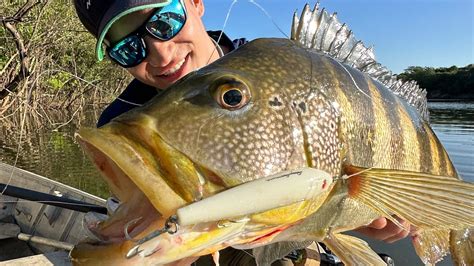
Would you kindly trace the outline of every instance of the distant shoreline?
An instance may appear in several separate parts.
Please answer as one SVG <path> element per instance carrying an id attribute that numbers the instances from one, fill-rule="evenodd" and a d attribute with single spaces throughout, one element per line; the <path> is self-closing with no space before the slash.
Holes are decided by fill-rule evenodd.
<path id="1" fill-rule="evenodd" d="M 474 102 L 474 64 L 470 64 L 464 67 L 450 66 L 452 67 L 437 67 L 439 68 L 430 67 L 410 66 L 402 73 L 396 76 L 401 80 L 406 81 L 412 80 L 416 81 L 420 88 L 426 90 L 428 102 Z"/>

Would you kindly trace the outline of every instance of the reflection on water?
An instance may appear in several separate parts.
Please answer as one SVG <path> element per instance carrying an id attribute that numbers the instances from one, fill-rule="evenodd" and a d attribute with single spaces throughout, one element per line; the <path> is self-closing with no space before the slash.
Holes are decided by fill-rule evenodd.
<path id="1" fill-rule="evenodd" d="M 104 197 L 108 197 L 108 189 L 93 165 L 78 146 L 74 139 L 74 133 L 82 126 L 94 126 L 97 116 L 97 112 L 91 111 L 84 113 L 65 112 L 53 112 L 40 116 L 33 114 L 26 115 L 24 130 L 20 152 L 18 152 L 18 140 L 20 136 L 19 131 L 21 117 L 0 120 L 2 126 L 0 130 L 0 161 L 9 164 L 13 165 L 18 154 L 17 167 L 24 169 L 86 191 L 92 194 Z M 69 121 L 73 115 L 76 119 L 71 120 L 75 121 L 64 125 L 64 121 Z"/>
<path id="2" fill-rule="evenodd" d="M 73 114 L 61 112 L 50 114 L 46 117 L 28 116 L 25 126 L 25 133 L 22 137 L 23 143 L 16 166 L 67 184 L 85 191 L 104 197 L 108 196 L 108 191 L 95 168 L 79 148 L 73 137 L 74 133 L 82 126 L 94 126 L 97 119 L 97 111 L 89 111 L 82 114 L 74 114 L 81 118 L 72 120 L 76 121 L 61 127 L 59 122 L 68 121 Z M 457 169 L 464 179 L 474 182 L 474 103 L 430 103 L 431 121 L 433 128 L 446 148 Z M 19 136 L 18 127 L 19 121 L 1 120 L 2 126 L 0 130 L 0 161 L 10 164 L 14 163 L 18 149 L 17 145 Z"/>
<path id="3" fill-rule="evenodd" d="M 451 103 L 436 102 L 432 103 L 429 103 L 431 124 L 438 137 L 445 147 L 456 168 L 463 179 L 474 182 L 474 103 Z"/>

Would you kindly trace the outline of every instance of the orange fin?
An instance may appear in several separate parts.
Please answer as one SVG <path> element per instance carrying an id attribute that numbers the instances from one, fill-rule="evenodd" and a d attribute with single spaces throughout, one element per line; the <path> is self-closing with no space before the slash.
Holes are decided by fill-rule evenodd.
<path id="1" fill-rule="evenodd" d="M 452 177 L 441 176 L 407 171 L 380 169 L 368 169 L 349 166 L 346 173 L 354 173 L 348 177 L 349 197 L 362 202 L 403 228 L 391 215 L 396 215 L 420 229 L 460 229 L 474 226 L 474 184 L 462 181 Z"/>

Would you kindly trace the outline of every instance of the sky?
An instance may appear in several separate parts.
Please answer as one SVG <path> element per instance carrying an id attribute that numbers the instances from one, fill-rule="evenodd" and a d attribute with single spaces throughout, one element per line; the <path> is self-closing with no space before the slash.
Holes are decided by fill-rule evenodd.
<path id="1" fill-rule="evenodd" d="M 357 39 L 362 40 L 365 44 L 374 46 L 375 54 L 377 61 L 384 65 L 395 73 L 402 73 L 408 66 L 437 67 L 464 66 L 474 63 L 474 0 L 320 0 L 320 6 L 325 8 L 330 13 L 336 12 L 340 22 L 346 23 L 354 33 Z M 312 9 L 317 0 L 254 0 L 266 10 L 271 19 L 266 16 L 263 12 L 248 0 L 238 0 L 232 9 L 224 29 L 227 35 L 232 39 L 245 37 L 250 40 L 262 37 L 285 37 L 275 25 L 276 24 L 288 37 L 294 11 L 298 9 L 298 16 L 305 4 L 309 3 Z M 222 29 L 232 0 L 204 0 L 205 12 L 203 19 L 205 25 L 208 30 Z"/>

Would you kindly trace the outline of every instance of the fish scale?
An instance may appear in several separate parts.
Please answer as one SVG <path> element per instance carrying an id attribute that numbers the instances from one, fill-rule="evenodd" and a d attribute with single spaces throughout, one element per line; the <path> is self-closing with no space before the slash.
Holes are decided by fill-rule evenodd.
<path id="1" fill-rule="evenodd" d="M 430 138 L 424 131 L 425 124 L 416 115 L 415 111 L 386 88 L 373 82 L 371 78 L 364 77 L 361 73 L 351 69 L 350 76 L 346 76 L 347 72 L 340 70 L 341 66 L 330 60 L 324 61 L 330 73 L 337 73 L 333 79 L 339 81 L 332 83 L 335 95 L 333 100 L 339 103 L 344 117 L 341 117 L 343 128 L 341 129 L 347 136 L 348 145 L 358 149 L 352 149 L 348 156 L 349 160 L 355 158 L 352 163 L 360 166 L 418 170 L 434 173 L 450 175 L 455 174 L 453 165 L 443 152 L 439 153 L 439 147 L 435 151 L 444 163 L 442 168 L 447 169 L 440 172 L 437 167 L 430 167 L 433 154 L 426 151 Z M 350 140 L 359 140 L 354 135 L 367 140 L 375 140 L 356 143 Z M 383 140 L 383 145 L 372 145 L 378 139 Z M 319 80 L 316 76 L 317 83 L 326 83 L 325 78 Z M 354 84 L 351 79 L 355 81 L 357 86 L 361 91 L 353 88 Z M 319 69 L 315 72 L 328 73 L 326 71 Z M 398 152 L 399 147 L 403 147 L 403 152 Z M 356 155 L 363 153 L 367 155 L 362 157 Z M 388 147 L 393 152 L 386 152 Z M 325 86 L 312 84 L 312 86 Z M 332 95 L 329 90 L 327 95 Z M 388 132 L 398 132 L 393 134 Z"/>

